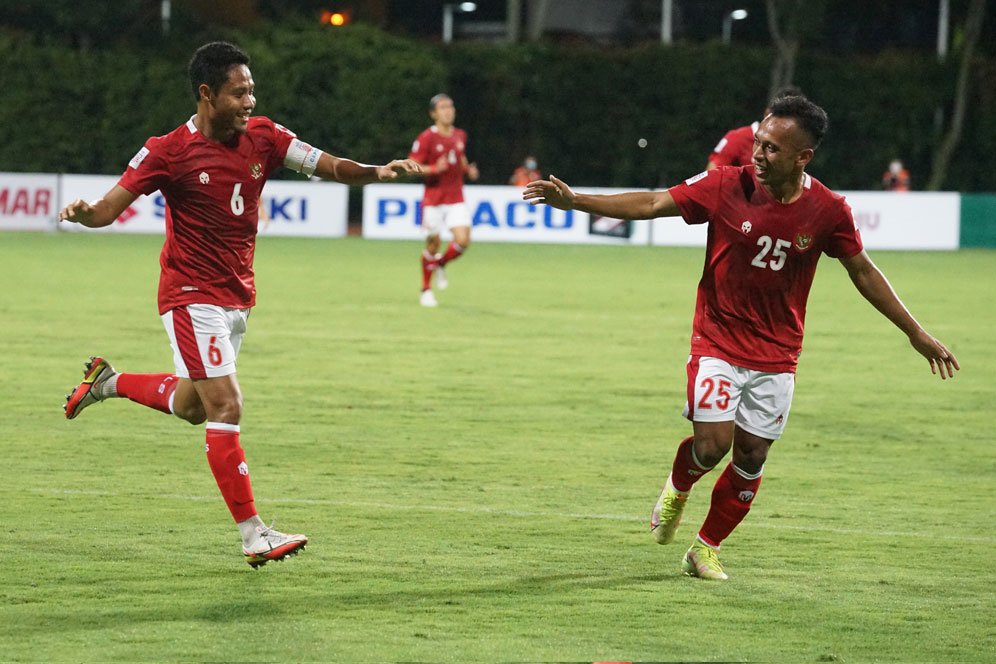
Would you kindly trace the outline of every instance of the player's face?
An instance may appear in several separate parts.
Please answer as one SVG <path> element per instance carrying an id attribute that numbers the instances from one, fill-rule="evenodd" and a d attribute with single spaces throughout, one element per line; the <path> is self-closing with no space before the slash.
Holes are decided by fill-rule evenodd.
<path id="1" fill-rule="evenodd" d="M 454 104 L 451 99 L 441 99 L 436 105 L 430 115 L 435 122 L 444 126 L 452 126 L 455 121 L 455 117 L 456 113 Z"/>
<path id="2" fill-rule="evenodd" d="M 230 68 L 228 79 L 220 88 L 217 93 L 210 95 L 210 101 L 213 112 L 212 122 L 220 128 L 233 130 L 241 133 L 247 130 L 249 117 L 256 104 L 254 93 L 254 82 L 247 66 L 243 65 L 238 65 Z"/>
<path id="3" fill-rule="evenodd" d="M 812 157 L 813 151 L 809 145 L 805 133 L 792 118 L 777 117 L 769 115 L 764 119 L 756 132 L 752 160 L 757 178 L 761 183 L 771 187 L 779 187 L 798 178 L 805 166 Z"/>

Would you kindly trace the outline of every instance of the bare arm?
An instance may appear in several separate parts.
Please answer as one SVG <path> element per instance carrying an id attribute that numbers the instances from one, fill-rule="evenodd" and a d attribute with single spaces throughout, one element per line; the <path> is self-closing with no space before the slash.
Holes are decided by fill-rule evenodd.
<path id="1" fill-rule="evenodd" d="M 78 198 L 59 212 L 59 219 L 93 228 L 103 227 L 111 224 L 139 197 L 119 185 L 115 186 L 101 198 L 91 202 L 86 202 Z"/>
<path id="2" fill-rule="evenodd" d="M 869 301 L 875 308 L 906 334 L 915 350 L 927 359 L 934 374 L 940 373 L 941 378 L 953 377 L 953 371 L 961 368 L 957 359 L 941 342 L 926 332 L 914 318 L 899 298 L 883 274 L 871 260 L 864 250 L 858 254 L 841 261 L 854 285 L 865 299 Z"/>
<path id="3" fill-rule="evenodd" d="M 480 173 L 476 163 L 469 162 L 465 154 L 462 159 L 462 163 L 463 171 L 468 179 L 472 181 L 478 181 Z"/>
<path id="4" fill-rule="evenodd" d="M 523 198 L 532 204 L 543 203 L 562 210 L 575 209 L 593 214 L 619 219 L 648 219 L 680 215 L 679 209 L 668 191 L 646 192 L 632 192 L 608 195 L 577 194 L 564 182 L 552 175 L 549 180 L 539 180 L 528 183 L 523 193 Z"/>
<path id="5" fill-rule="evenodd" d="M 392 180 L 401 175 L 420 175 L 423 171 L 423 167 L 415 161 L 408 159 L 394 160 L 385 165 L 365 165 L 346 158 L 337 157 L 323 152 L 315 169 L 315 175 L 326 180 L 330 180 L 350 185 L 362 185 L 374 182 Z"/>

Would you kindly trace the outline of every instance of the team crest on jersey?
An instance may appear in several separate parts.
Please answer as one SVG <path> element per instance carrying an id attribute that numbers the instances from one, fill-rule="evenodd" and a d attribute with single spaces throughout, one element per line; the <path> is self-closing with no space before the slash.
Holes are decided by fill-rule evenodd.
<path id="1" fill-rule="evenodd" d="M 210 178 L 207 172 L 201 172 L 199 175 L 199 179 L 200 183 L 205 185 L 209 184 L 210 180 Z"/>
<path id="2" fill-rule="evenodd" d="M 261 164 L 257 163 L 250 164 L 250 171 L 251 177 L 255 180 L 259 179 L 262 175 L 262 171 Z"/>
<path id="3" fill-rule="evenodd" d="M 797 250 L 804 252 L 810 248 L 812 243 L 812 239 L 813 239 L 811 235 L 797 234 L 795 238 L 794 244 Z"/>
<path id="4" fill-rule="evenodd" d="M 741 229 L 744 234 L 748 234 L 751 232 L 752 226 L 751 222 L 749 220 L 745 220 L 742 224 Z"/>

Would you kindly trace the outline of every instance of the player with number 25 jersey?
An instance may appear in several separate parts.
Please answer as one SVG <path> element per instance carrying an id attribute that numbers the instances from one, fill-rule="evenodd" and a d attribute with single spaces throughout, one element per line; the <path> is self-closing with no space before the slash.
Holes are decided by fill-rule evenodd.
<path id="1" fill-rule="evenodd" d="M 794 372 L 801 351 L 806 304 L 820 254 L 840 259 L 851 258 L 862 251 L 862 243 L 847 202 L 804 172 L 801 197 L 788 205 L 775 200 L 757 181 L 753 167 L 721 167 L 701 173 L 668 190 L 688 224 L 709 223 L 705 265 L 698 288 L 691 343 L 691 354 L 718 357 L 741 367 L 768 372 Z"/>

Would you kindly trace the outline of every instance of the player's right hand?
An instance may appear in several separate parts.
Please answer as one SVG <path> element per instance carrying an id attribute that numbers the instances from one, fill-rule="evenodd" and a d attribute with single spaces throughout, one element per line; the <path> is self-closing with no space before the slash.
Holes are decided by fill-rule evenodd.
<path id="1" fill-rule="evenodd" d="M 60 220 L 87 225 L 92 221 L 95 213 L 95 209 L 93 205 L 80 199 L 76 199 L 60 211 L 59 216 Z"/>
<path id="2" fill-rule="evenodd" d="M 551 175 L 549 180 L 538 180 L 528 183 L 523 191 L 522 198 L 531 204 L 543 203 L 562 210 L 573 209 L 575 194 L 566 183 Z"/>
<path id="3" fill-rule="evenodd" d="M 450 165 L 447 156 L 444 155 L 439 157 L 434 165 L 434 173 L 439 174 L 448 170 Z"/>

